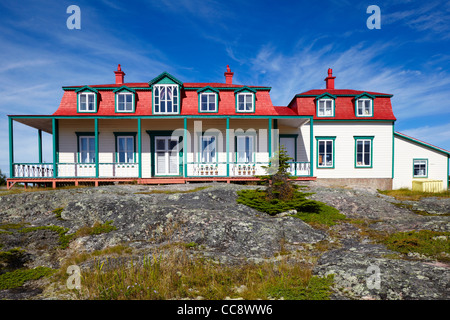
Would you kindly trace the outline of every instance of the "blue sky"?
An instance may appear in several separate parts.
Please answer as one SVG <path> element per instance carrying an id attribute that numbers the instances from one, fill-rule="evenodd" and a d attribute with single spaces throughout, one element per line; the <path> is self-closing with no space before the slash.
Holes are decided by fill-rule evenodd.
<path id="1" fill-rule="evenodd" d="M 327 69 L 331 67 L 336 78 L 336 88 L 375 91 L 393 94 L 392 102 L 397 121 L 395 126 L 396 130 L 450 150 L 450 3 L 445 1 L 356 1 L 336 0 L 324 1 L 170 0 L 148 1 L 139 0 L 57 1 L 1 0 L 0 6 L 0 169 L 5 173 L 9 172 L 7 114 L 52 114 L 58 106 L 63 93 L 61 86 L 114 83 L 114 71 L 119 62 L 126 73 L 125 82 L 147 82 L 165 70 L 184 82 L 224 82 L 223 74 L 229 64 L 234 74 L 233 82 L 242 84 L 272 86 L 271 97 L 275 105 L 287 105 L 294 95 L 311 89 L 324 88 Z M 37 131 L 15 123 L 15 161 L 20 162 L 37 161 Z M 69 30 L 66 25 L 67 7 L 74 4 L 81 8 L 81 30 Z M 367 7 L 374 4 L 381 8 L 381 29 L 368 30 L 366 22 L 370 15 L 366 13 Z M 44 134 L 44 160 L 51 161 L 51 137 Z"/>

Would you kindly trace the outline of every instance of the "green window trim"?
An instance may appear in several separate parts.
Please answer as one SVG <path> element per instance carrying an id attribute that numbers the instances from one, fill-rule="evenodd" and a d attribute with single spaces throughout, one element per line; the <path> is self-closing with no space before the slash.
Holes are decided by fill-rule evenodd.
<path id="1" fill-rule="evenodd" d="M 218 113 L 219 111 L 219 91 L 211 87 L 208 86 L 197 91 L 198 95 L 198 112 L 201 113 Z M 215 110 L 202 110 L 201 107 L 202 99 L 201 99 L 203 94 L 207 94 L 209 95 L 214 94 L 215 96 Z"/>
<path id="2" fill-rule="evenodd" d="M 130 163 L 137 163 L 136 140 L 136 138 L 137 132 L 113 132 L 115 139 L 115 152 L 114 163 L 116 163 L 125 164 L 129 162 L 119 162 L 118 142 L 118 138 L 121 137 L 125 137 L 129 136 L 133 137 L 133 162 Z"/>
<path id="3" fill-rule="evenodd" d="M 336 96 L 330 94 L 326 92 L 315 98 L 316 108 L 316 116 L 319 118 L 334 118 L 335 116 L 335 104 Z M 328 115 L 324 114 L 325 115 L 319 115 L 319 107 L 320 101 L 331 101 L 332 107 L 331 105 L 331 109 L 332 115 Z"/>
<path id="4" fill-rule="evenodd" d="M 223 139 L 223 137 L 222 133 L 217 132 L 197 132 L 197 138 L 199 149 L 198 147 L 197 156 L 197 160 L 199 163 L 203 163 L 202 159 L 201 161 L 202 155 L 202 145 L 203 137 L 215 137 L 215 161 L 209 162 L 208 163 L 218 164 L 218 159 L 219 153 L 218 155 L 219 143 L 219 138 L 221 135 Z"/>
<path id="5" fill-rule="evenodd" d="M 151 170 L 151 177 L 165 177 L 165 175 L 156 174 L 155 160 L 156 154 L 155 149 L 156 151 L 155 144 L 155 137 L 171 137 L 174 131 L 162 130 L 146 130 L 146 133 L 150 136 L 150 140 Z M 184 136 L 179 135 L 179 146 L 182 142 L 183 150 L 182 152 L 180 147 L 179 150 L 179 175 L 167 175 L 167 177 L 180 177 L 184 176 L 184 172 L 187 172 L 187 158 L 184 162 L 184 154 L 187 155 L 187 151 L 185 154 L 184 150 L 185 146 L 187 149 L 187 138 L 184 142 Z M 185 118 L 185 126 L 187 126 L 187 122 Z"/>
<path id="6" fill-rule="evenodd" d="M 95 139 L 95 132 L 75 132 L 75 133 L 77 137 L 77 154 L 76 158 L 77 158 L 76 162 L 79 164 L 86 164 L 90 163 L 90 164 L 94 164 L 96 163 L 95 161 L 91 163 L 90 162 L 81 162 L 81 158 L 80 143 L 80 138 L 83 137 L 94 137 Z"/>
<path id="7" fill-rule="evenodd" d="M 241 113 L 248 114 L 255 113 L 256 109 L 256 90 L 254 90 L 246 86 L 243 87 L 238 89 L 234 91 L 235 95 L 235 109 L 236 113 Z M 251 100 L 252 106 L 251 110 L 239 110 L 239 97 L 242 95 L 251 95 Z"/>
<path id="8" fill-rule="evenodd" d="M 428 178 L 428 167 L 429 162 L 428 158 L 414 158 L 413 161 L 413 170 L 412 174 L 413 178 L 424 178 L 424 179 Z M 423 175 L 415 175 L 415 169 L 416 161 L 425 161 L 425 174 Z"/>
<path id="9" fill-rule="evenodd" d="M 354 103 L 354 105 L 355 117 L 362 118 L 373 118 L 374 116 L 374 101 L 376 97 L 367 93 L 362 93 L 362 94 L 355 96 Z M 370 101 L 370 114 L 366 115 L 362 114 L 360 115 L 358 112 L 358 102 L 361 101 L 366 101 L 364 100 Z"/>
<path id="10" fill-rule="evenodd" d="M 126 86 L 123 86 L 113 91 L 115 95 L 115 112 L 118 113 L 133 113 L 135 112 L 136 100 L 136 91 Z M 120 110 L 118 109 L 119 99 L 118 100 L 119 95 L 124 95 L 129 93 L 132 97 L 132 109 L 130 110 Z"/>
<path id="11" fill-rule="evenodd" d="M 316 136 L 316 168 L 319 169 L 334 169 L 335 167 L 335 144 L 336 136 Z M 319 163 L 319 145 L 320 141 L 331 141 L 332 143 L 332 165 L 330 166 L 320 166 Z"/>
<path id="12" fill-rule="evenodd" d="M 357 168 L 373 168 L 373 144 L 374 136 L 354 136 L 355 143 L 354 148 L 354 167 Z M 357 145 L 358 141 L 370 141 L 370 165 L 366 165 L 358 164 L 357 159 Z M 363 150 L 363 155 L 365 151 L 366 150 Z"/>

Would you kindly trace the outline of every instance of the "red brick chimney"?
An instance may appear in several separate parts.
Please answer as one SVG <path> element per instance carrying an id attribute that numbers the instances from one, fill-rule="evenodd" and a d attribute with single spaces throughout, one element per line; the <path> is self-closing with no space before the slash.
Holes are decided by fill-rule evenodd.
<path id="1" fill-rule="evenodd" d="M 330 67 L 328 70 L 328 77 L 323 80 L 326 81 L 326 89 L 334 90 L 335 89 L 334 84 L 334 79 L 337 77 L 333 77 L 332 73 L 332 69 Z"/>
<path id="2" fill-rule="evenodd" d="M 121 66 L 122 65 L 118 64 L 118 68 L 117 71 L 114 71 L 115 75 L 116 84 L 122 84 L 124 83 L 124 79 L 125 73 L 121 70 Z"/>
<path id="3" fill-rule="evenodd" d="M 227 72 L 224 73 L 226 81 L 226 84 L 232 84 L 232 79 L 234 74 L 235 73 L 231 72 L 229 65 L 227 65 Z"/>

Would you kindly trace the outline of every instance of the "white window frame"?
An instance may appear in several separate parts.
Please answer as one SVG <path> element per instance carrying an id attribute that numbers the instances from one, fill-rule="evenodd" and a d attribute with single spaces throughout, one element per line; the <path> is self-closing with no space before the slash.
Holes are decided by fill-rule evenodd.
<path id="1" fill-rule="evenodd" d="M 372 117 L 373 115 L 373 101 L 372 99 L 368 99 L 365 98 L 361 99 L 357 99 L 356 104 L 356 115 L 359 117 Z M 366 109 L 366 104 L 367 100 L 369 103 L 369 109 L 367 114 L 365 113 Z M 362 113 L 360 113 L 360 109 L 359 106 L 360 102 L 363 103 L 363 106 L 361 110 Z"/>
<path id="2" fill-rule="evenodd" d="M 373 147 L 372 145 L 373 141 L 372 139 L 368 139 L 358 138 L 355 143 L 355 154 L 355 165 L 357 168 L 364 167 L 372 167 L 372 157 L 373 157 L 372 153 Z M 362 142 L 362 150 L 361 154 L 362 154 L 361 164 L 358 163 L 358 142 Z M 369 143 L 369 148 L 368 152 L 369 156 L 369 164 L 364 163 L 364 156 L 367 152 L 365 142 L 368 141 Z"/>
<path id="3" fill-rule="evenodd" d="M 120 135 L 116 137 L 117 141 L 117 148 L 116 155 L 117 155 L 116 162 L 118 163 L 135 163 L 136 154 L 135 147 L 135 137 L 131 135 L 130 136 Z M 121 162 L 120 159 L 120 152 L 121 154 L 120 148 L 120 144 L 119 140 L 121 139 L 125 139 L 125 151 L 124 149 L 125 157 L 125 161 Z M 130 161 L 127 156 L 128 150 L 128 142 L 127 142 L 130 137 L 132 140 L 132 150 L 133 150 L 132 154 L 132 158 Z"/>
<path id="4" fill-rule="evenodd" d="M 130 92 L 118 92 L 120 93 L 116 93 L 116 112 L 121 112 L 119 113 L 125 112 L 123 113 L 130 112 L 134 112 L 134 94 Z M 119 109 L 120 105 L 120 97 L 123 96 L 125 100 L 124 101 L 124 109 L 122 110 Z M 126 101 L 126 97 L 129 96 L 131 96 L 131 102 Z"/>
<path id="5" fill-rule="evenodd" d="M 78 137 L 79 141 L 79 163 L 84 163 L 82 164 L 89 163 L 94 163 L 96 162 L 95 158 L 96 154 L 95 149 L 95 137 L 91 135 L 86 135 L 84 136 L 80 136 Z M 84 152 L 82 148 L 83 144 L 82 141 L 83 139 L 87 139 L 87 150 Z M 86 157 L 87 161 L 83 161 L 83 153 L 86 153 Z M 91 150 L 91 142 L 93 139 L 93 150 Z M 90 161 L 91 159 L 91 155 L 92 157 L 92 161 Z"/>
<path id="6" fill-rule="evenodd" d="M 178 140 L 176 138 L 169 136 L 154 136 L 154 145 L 155 149 L 153 158 L 155 163 L 155 168 L 154 166 L 156 176 L 176 176 L 180 175 L 180 161 L 179 156 L 180 148 Z M 175 141 L 176 145 L 174 149 L 176 160 L 176 172 L 172 173 L 168 172 L 170 169 L 170 141 Z M 164 152 L 164 166 L 167 172 L 162 173 L 158 173 L 158 165 L 157 161 L 158 153 L 161 153 Z M 157 144 L 157 140 L 161 140 L 165 141 L 164 150 L 159 150 Z"/>
<path id="7" fill-rule="evenodd" d="M 255 162 L 255 136 L 253 135 L 239 135 L 237 136 L 236 137 L 236 163 L 251 163 Z M 239 158 L 240 146 L 242 139 L 245 143 L 244 147 L 245 157 L 247 161 L 240 161 Z M 247 137 L 248 139 L 248 146 L 247 143 Z M 247 154 L 248 151 L 251 154 Z M 249 147 L 247 150 L 247 146 Z"/>
<path id="8" fill-rule="evenodd" d="M 95 98 L 96 100 L 96 94 L 92 92 L 81 92 L 79 93 L 78 94 L 78 112 L 84 112 L 95 113 L 96 111 L 96 103 Z M 92 96 L 93 98 L 93 108 L 92 110 L 88 110 L 89 102 L 89 96 Z M 82 107 L 83 105 L 82 104 L 81 97 L 84 96 L 86 97 L 85 107 L 83 109 Z"/>
<path id="9" fill-rule="evenodd" d="M 237 112 L 254 112 L 255 108 L 254 103 L 254 93 L 246 92 L 242 92 L 244 93 L 238 93 L 236 99 L 236 104 L 237 104 L 236 108 Z M 244 97 L 244 101 L 242 107 L 244 108 L 241 108 L 240 97 L 242 96 Z M 248 111 L 246 107 L 249 102 L 248 99 L 250 99 L 251 107 L 250 111 L 249 109 Z"/>
<path id="10" fill-rule="evenodd" d="M 318 100 L 317 111 L 317 116 L 322 117 L 334 117 L 334 100 L 332 99 L 320 99 Z M 327 105 L 328 101 L 330 104 L 330 109 L 328 114 L 327 112 Z M 321 102 L 323 102 L 323 108 L 321 111 Z"/>
<path id="11" fill-rule="evenodd" d="M 413 159 L 413 177 L 416 178 L 427 178 L 428 176 L 428 159 Z M 416 165 L 420 166 L 424 166 L 424 172 L 425 173 L 416 175 L 415 173 L 416 171 Z M 418 168 L 419 172 L 421 170 L 420 167 Z M 416 163 L 416 162 L 420 162 L 421 163 Z"/>
<path id="12" fill-rule="evenodd" d="M 318 157 L 317 162 L 317 167 L 320 168 L 333 168 L 334 166 L 334 139 L 318 139 L 317 144 L 317 149 L 318 147 L 317 153 Z M 324 142 L 324 152 L 323 154 L 322 165 L 319 160 L 321 155 L 320 152 L 320 144 Z M 327 152 L 327 145 L 330 141 L 331 143 L 331 153 Z M 331 155 L 331 161 L 329 162 L 325 159 L 327 159 L 327 155 Z"/>
<path id="13" fill-rule="evenodd" d="M 152 89 L 153 93 L 153 110 L 154 114 L 180 114 L 180 89 L 178 85 L 174 84 L 155 84 Z M 172 98 L 167 100 L 167 92 L 165 96 L 165 99 L 161 100 L 161 89 L 164 88 L 166 92 L 168 88 L 172 88 Z M 167 102 L 171 101 L 172 107 L 172 111 L 168 112 L 167 109 Z M 161 112 L 161 103 L 163 100 L 165 103 L 165 110 Z M 176 95 L 173 93 L 176 88 Z M 156 91 L 158 95 L 155 94 Z"/>
<path id="14" fill-rule="evenodd" d="M 213 135 L 201 135 L 199 138 L 200 150 L 199 157 L 199 161 L 202 163 L 217 163 L 217 159 L 218 155 L 217 150 L 217 136 Z M 212 150 L 210 151 L 214 151 L 212 156 L 210 152 L 206 152 L 206 150 L 204 150 L 204 141 L 208 141 L 213 144 Z"/>
<path id="15" fill-rule="evenodd" d="M 200 107 L 200 112 L 216 112 L 218 111 L 218 107 L 217 94 L 215 93 L 210 92 L 206 92 L 204 93 L 200 93 L 200 97 L 199 101 Z M 206 96 L 207 98 L 206 105 L 206 109 L 203 109 L 203 96 Z M 214 104 L 214 109 L 212 110 L 209 109 L 209 107 L 211 102 L 215 103 Z M 212 98 L 212 102 L 211 100 Z"/>

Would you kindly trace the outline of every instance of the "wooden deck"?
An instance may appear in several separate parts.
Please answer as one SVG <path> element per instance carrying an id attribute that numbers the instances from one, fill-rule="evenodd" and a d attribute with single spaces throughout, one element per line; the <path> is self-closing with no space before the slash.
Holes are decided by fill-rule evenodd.
<path id="1" fill-rule="evenodd" d="M 76 186 L 86 183 L 93 183 L 97 188 L 100 184 L 115 183 L 123 183 L 152 184 L 182 184 L 192 182 L 224 182 L 228 183 L 237 182 L 256 181 L 260 181 L 260 179 L 256 177 L 197 177 L 193 178 L 175 177 L 168 177 L 160 178 L 157 177 L 153 178 L 11 178 L 7 179 L 7 189 L 12 188 L 16 183 L 20 183 L 24 184 L 24 188 L 27 188 L 28 184 L 39 186 L 50 185 L 55 188 L 60 184 L 73 184 Z M 307 181 L 316 180 L 316 177 L 298 177 L 293 181 Z"/>

